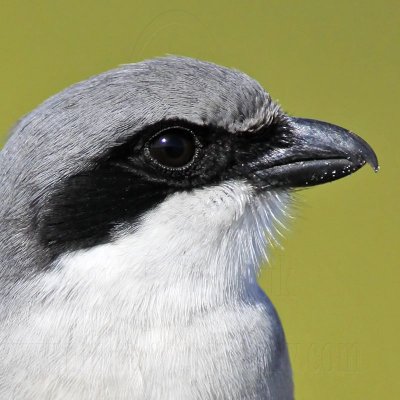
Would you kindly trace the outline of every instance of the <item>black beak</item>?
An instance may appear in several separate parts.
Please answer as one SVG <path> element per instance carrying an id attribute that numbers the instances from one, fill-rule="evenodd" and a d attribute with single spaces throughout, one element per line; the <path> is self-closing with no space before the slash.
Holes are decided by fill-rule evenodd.
<path id="1" fill-rule="evenodd" d="M 376 154 L 364 140 L 348 130 L 328 123 L 315 120 L 298 118 L 289 118 L 290 139 L 287 146 L 282 147 L 258 160 L 258 169 L 255 175 L 266 187 L 302 187 L 316 185 L 336 180 L 351 174 L 359 169 L 367 163 L 377 172 L 379 168 Z"/>

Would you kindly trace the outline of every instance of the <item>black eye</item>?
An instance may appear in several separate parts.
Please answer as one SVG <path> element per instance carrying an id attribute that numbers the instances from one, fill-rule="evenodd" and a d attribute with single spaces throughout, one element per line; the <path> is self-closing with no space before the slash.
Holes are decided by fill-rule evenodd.
<path id="1" fill-rule="evenodd" d="M 170 127 L 161 131 L 151 139 L 145 149 L 148 155 L 159 164 L 165 167 L 174 168 L 184 167 L 192 161 L 196 153 L 196 148 L 197 142 L 195 137 L 191 130 L 181 127 Z"/>

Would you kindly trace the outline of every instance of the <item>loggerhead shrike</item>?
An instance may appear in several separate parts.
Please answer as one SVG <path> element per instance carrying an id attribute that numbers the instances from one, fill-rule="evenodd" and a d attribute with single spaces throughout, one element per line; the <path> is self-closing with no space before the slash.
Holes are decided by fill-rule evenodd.
<path id="1" fill-rule="evenodd" d="M 329 182 L 350 174 L 368 163 L 377 171 L 377 158 L 367 143 L 348 130 L 320 121 L 292 117 L 285 114 L 258 83 L 241 72 L 188 58 L 168 57 L 123 66 L 74 85 L 51 98 L 18 122 L 0 155 L 0 360 L 0 398 L 17 400 L 156 399 L 259 399 L 293 400 L 292 374 L 283 330 L 273 306 L 256 282 L 259 266 L 290 210 L 291 189 Z"/>

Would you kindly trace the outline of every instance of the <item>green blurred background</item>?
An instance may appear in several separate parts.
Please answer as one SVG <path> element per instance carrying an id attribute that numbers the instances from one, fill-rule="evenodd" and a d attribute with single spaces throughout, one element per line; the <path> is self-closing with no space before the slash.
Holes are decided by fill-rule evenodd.
<path id="1" fill-rule="evenodd" d="M 376 176 L 369 167 L 341 181 L 304 191 L 299 194 L 298 218 L 293 224 L 283 243 L 286 250 L 274 251 L 273 264 L 262 274 L 261 281 L 278 309 L 285 328 L 293 362 L 297 399 L 400 399 L 399 366 L 399 263 L 398 259 L 399 231 L 399 157 L 400 133 L 398 127 L 400 51 L 400 2 L 394 1 L 244 1 L 85 1 L 28 1 L 3 1 L 0 16 L 1 82 L 0 101 L 1 105 L 0 134 L 2 144 L 14 122 L 49 96 L 75 82 L 118 65 L 166 54 L 186 55 L 238 68 L 257 79 L 291 114 L 330 121 L 357 132 L 373 146 L 380 158 L 381 172 Z"/>

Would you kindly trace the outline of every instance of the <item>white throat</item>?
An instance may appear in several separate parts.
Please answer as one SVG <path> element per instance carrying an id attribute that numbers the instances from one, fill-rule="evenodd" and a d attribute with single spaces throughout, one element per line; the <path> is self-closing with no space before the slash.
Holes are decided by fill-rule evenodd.
<path id="1" fill-rule="evenodd" d="M 280 325 L 272 306 L 257 285 L 257 273 L 268 243 L 275 240 L 276 226 L 286 217 L 290 196 L 287 192 L 271 192 L 258 196 L 250 186 L 240 182 L 232 182 L 213 187 L 174 194 L 143 216 L 136 229 L 120 231 L 117 238 L 111 243 L 64 255 L 51 272 L 46 272 L 24 288 L 29 307 L 3 331 L 5 341 L 40 343 L 40 350 L 34 347 L 14 347 L 0 371 L 8 379 L 16 379 L 12 372 L 23 365 L 32 372 L 29 378 L 22 378 L 12 386 L 24 388 L 31 398 L 45 398 L 51 393 L 57 398 L 80 399 L 93 386 L 94 398 L 143 399 L 177 399 L 196 398 L 194 391 L 203 399 L 215 398 L 217 392 L 223 390 L 225 398 L 253 398 L 242 393 L 245 387 L 252 391 L 276 393 L 284 386 L 289 398 L 291 393 L 290 378 L 290 368 Z M 60 359 L 70 361 L 60 376 Z M 270 367 L 277 371 L 273 378 L 268 376 Z M 54 348 L 45 347 L 50 343 L 57 344 Z"/>
<path id="2" fill-rule="evenodd" d="M 209 188 L 174 194 L 160 205 L 143 216 L 134 232 L 122 231 L 112 243 L 66 255 L 60 261 L 59 269 L 64 288 L 70 290 L 77 287 L 87 293 L 92 290 L 97 296 L 104 295 L 106 304 L 111 299 L 120 298 L 126 310 L 137 315 L 138 311 L 147 311 L 156 305 L 164 310 L 169 322 L 176 312 L 185 314 L 215 306 L 224 302 L 249 296 L 254 289 L 260 264 L 267 256 L 267 247 L 276 240 L 277 227 L 285 219 L 290 198 L 288 192 L 269 192 L 257 197 L 251 187 L 241 182 L 232 182 Z M 49 285 L 55 284 L 61 291 L 59 275 L 54 283 L 50 277 Z"/>

